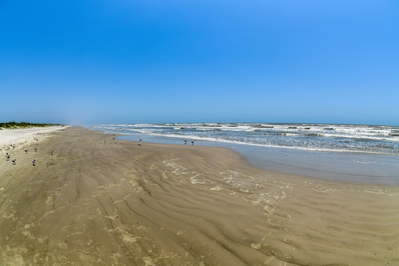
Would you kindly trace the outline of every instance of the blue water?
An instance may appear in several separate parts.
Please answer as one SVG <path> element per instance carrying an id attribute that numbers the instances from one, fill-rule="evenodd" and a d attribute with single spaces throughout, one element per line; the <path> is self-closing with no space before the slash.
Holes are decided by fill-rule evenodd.
<path id="1" fill-rule="evenodd" d="M 342 181 L 371 183 L 391 185 L 399 185 L 399 127 L 391 126 L 313 124 L 278 124 L 256 123 L 187 123 L 183 124 L 160 124 L 102 125 L 88 126 L 88 128 L 115 134 L 125 134 L 120 139 L 136 141 L 139 137 L 145 142 L 178 144 L 179 145 L 191 145 L 194 140 L 194 145 L 217 146 L 227 147 L 240 153 L 244 156 L 254 165 L 265 169 L 299 175 Z"/>
<path id="2" fill-rule="evenodd" d="M 91 126 L 92 129 L 125 134 L 140 134 L 144 135 L 183 138 L 189 138 L 195 140 L 204 140 L 228 143 L 254 145 L 266 147 L 277 147 L 295 149 L 319 151 L 356 152 L 367 153 L 393 155 L 399 155 L 399 127 L 395 126 L 351 125 L 323 124 L 303 124 L 249 123 L 176 123 L 172 124 L 137 124 L 103 125 Z"/>

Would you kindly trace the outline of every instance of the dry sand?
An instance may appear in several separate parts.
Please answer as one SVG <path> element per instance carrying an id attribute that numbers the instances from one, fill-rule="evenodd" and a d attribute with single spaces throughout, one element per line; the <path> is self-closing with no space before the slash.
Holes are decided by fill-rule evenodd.
<path id="1" fill-rule="evenodd" d="M 0 130 L 0 151 L 11 151 L 30 144 L 44 140 L 48 135 L 49 133 L 66 128 L 62 126 L 52 126 L 50 127 L 36 127 L 21 129 L 4 129 Z"/>
<path id="2" fill-rule="evenodd" d="M 237 153 L 224 148 L 151 144 L 113 140 L 112 136 L 78 127 L 71 127 L 54 133 L 52 138 L 25 146 L 30 150 L 26 155 L 22 149 L 12 154 L 17 160 L 16 166 L 4 158 L 0 160 L 0 265 L 283 265 L 399 265 L 399 188 L 372 185 L 341 183 L 282 174 L 263 170 L 253 167 Z M 30 163 L 34 158 L 37 162 L 35 167 Z M 39 152 L 32 152 L 36 146 Z"/>

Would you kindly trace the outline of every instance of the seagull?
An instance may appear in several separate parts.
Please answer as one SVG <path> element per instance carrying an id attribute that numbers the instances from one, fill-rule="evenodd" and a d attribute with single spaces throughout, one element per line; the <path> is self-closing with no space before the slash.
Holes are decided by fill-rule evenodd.
<path id="1" fill-rule="evenodd" d="M 138 136 L 138 141 L 142 141 L 143 140 L 139 137 Z"/>

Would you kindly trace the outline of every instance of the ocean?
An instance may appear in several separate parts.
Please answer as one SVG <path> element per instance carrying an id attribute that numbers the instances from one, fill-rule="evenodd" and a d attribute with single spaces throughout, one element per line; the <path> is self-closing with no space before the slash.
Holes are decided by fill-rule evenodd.
<path id="1" fill-rule="evenodd" d="M 165 143 L 187 145 L 202 145 L 227 147 L 237 151 L 247 158 L 254 165 L 265 169 L 294 174 L 336 180 L 352 182 L 361 182 L 392 185 L 399 185 L 399 126 L 367 125 L 327 124 L 314 124 L 256 123 L 165 123 L 163 124 L 111 124 L 87 126 L 88 128 L 108 133 L 125 135 L 120 139 L 131 140 L 136 140 L 140 138 L 145 142 Z"/>

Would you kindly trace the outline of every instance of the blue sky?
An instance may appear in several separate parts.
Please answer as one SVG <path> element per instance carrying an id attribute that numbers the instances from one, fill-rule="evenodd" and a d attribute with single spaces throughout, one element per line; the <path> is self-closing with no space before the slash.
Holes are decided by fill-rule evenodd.
<path id="1" fill-rule="evenodd" d="M 285 0 L 224 1 L 218 0 L 162 1 L 106 0 L 34 1 L 0 0 L 0 121 L 20 121 L 83 124 L 114 123 L 201 122 L 313 122 L 399 125 L 399 1 Z"/>

